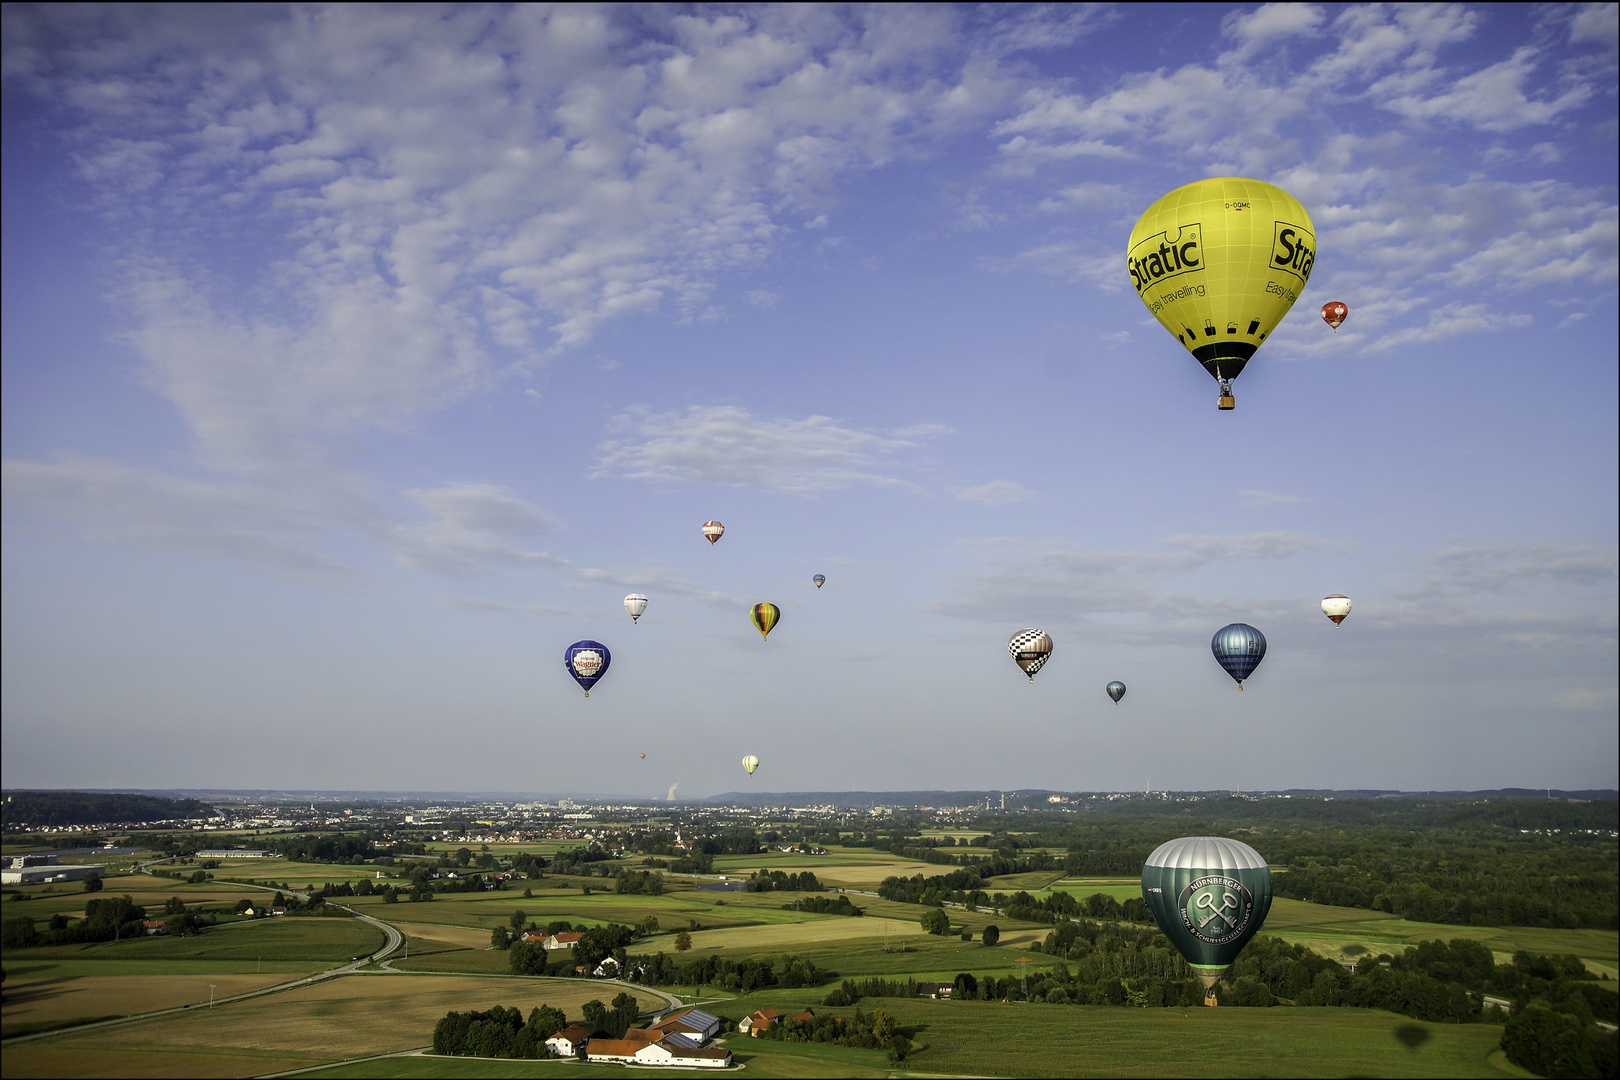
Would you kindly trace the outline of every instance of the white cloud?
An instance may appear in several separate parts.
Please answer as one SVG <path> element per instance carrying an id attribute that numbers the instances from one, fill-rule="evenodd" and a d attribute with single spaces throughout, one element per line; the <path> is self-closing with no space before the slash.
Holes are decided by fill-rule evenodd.
<path id="1" fill-rule="evenodd" d="M 1468 304 L 1454 302 L 1429 312 L 1425 325 L 1408 327 L 1380 337 L 1369 346 L 1370 351 L 1382 352 L 1416 343 L 1438 341 L 1469 334 L 1530 326 L 1533 320 L 1529 314 L 1498 311 L 1494 305 L 1484 303 Z"/>
<path id="2" fill-rule="evenodd" d="M 1620 703 L 1620 689 L 1610 687 L 1594 689 L 1576 689 L 1561 691 L 1552 695 L 1548 700 L 1548 704 L 1559 709 L 1589 711 L 1604 711 L 1612 714 Z"/>
<path id="3" fill-rule="evenodd" d="M 118 546 L 160 548 L 263 566 L 283 575 L 330 584 L 342 584 L 352 576 L 352 569 L 318 550 L 330 508 L 312 500 L 301 502 L 287 493 L 183 477 L 95 457 L 67 454 L 54 463 L 12 459 L 3 463 L 3 490 L 8 515 L 37 516 L 79 523 L 84 540 Z"/>
<path id="4" fill-rule="evenodd" d="M 1242 506 L 1255 507 L 1294 504 L 1309 501 L 1302 497 L 1286 495 L 1262 490 L 1247 489 L 1238 491 Z"/>
<path id="5" fill-rule="evenodd" d="M 1620 6 L 1608 2 L 1576 3 L 1574 17 L 1570 20 L 1569 39 L 1571 44 L 1593 43 L 1615 49 L 1620 43 Z"/>
<path id="6" fill-rule="evenodd" d="M 567 616 L 575 614 L 568 609 L 541 604 L 515 604 L 474 597 L 442 594 L 434 598 L 436 605 L 445 610 L 485 613 L 538 615 L 547 617 L 554 616 Z"/>
<path id="7" fill-rule="evenodd" d="M 1314 36 L 1323 21 L 1323 12 L 1313 4 L 1272 2 L 1264 4 L 1251 12 L 1233 12 L 1224 18 L 1222 24 L 1223 32 L 1239 41 L 1246 50 L 1295 36 Z"/>
<path id="8" fill-rule="evenodd" d="M 1610 597 L 1620 555 L 1613 546 L 1544 543 L 1540 544 L 1456 545 L 1435 553 L 1433 571 L 1425 590 L 1458 593 L 1511 593 L 1549 584 L 1589 598 Z"/>
<path id="9" fill-rule="evenodd" d="M 1295 531 L 1246 534 L 1168 537 L 1161 546 L 1165 550 L 1119 551 L 1089 549 L 1069 544 L 1036 545 L 1007 538 L 965 547 L 967 551 L 984 551 L 987 568 L 960 574 L 930 608 L 934 612 L 979 621 L 1029 625 L 1027 619 L 1080 628 L 1084 634 L 1103 634 L 1117 640 L 1145 640 L 1161 633 L 1165 627 L 1215 617 L 1227 609 L 1219 602 L 1168 591 L 1170 582 L 1212 565 L 1286 559 L 1332 546 L 1331 541 Z"/>
<path id="10" fill-rule="evenodd" d="M 520 544 L 555 531 L 556 522 L 537 508 L 489 484 L 463 483 L 432 489 L 417 489 L 406 493 L 435 519 L 426 523 L 393 525 L 387 533 L 400 562 L 410 568 L 454 576 L 468 576 L 486 570 L 536 567 L 561 568 L 567 561 L 545 552 L 526 550 Z"/>
<path id="11" fill-rule="evenodd" d="M 957 492 L 956 497 L 963 500 L 977 502 L 986 506 L 993 506 L 1029 500 L 1035 495 L 1016 482 L 996 480 Z"/>
<path id="12" fill-rule="evenodd" d="M 1512 57 L 1452 82 L 1441 92 L 1426 96 L 1419 92 L 1401 92 L 1415 83 L 1419 87 L 1428 80 L 1406 73 L 1383 80 L 1371 87 L 1371 93 L 1386 108 L 1411 118 L 1448 120 L 1472 125 L 1489 131 L 1507 131 L 1528 125 L 1549 123 L 1559 115 L 1587 101 L 1593 89 L 1581 83 L 1555 98 L 1531 98 L 1524 87 L 1537 65 L 1539 50 L 1529 45 L 1518 49 Z"/>
<path id="13" fill-rule="evenodd" d="M 905 433 L 881 434 L 843 427 L 824 415 L 797 419 L 760 417 L 738 406 L 694 406 L 682 413 L 655 413 L 642 409 L 616 417 L 612 428 L 629 436 L 603 443 L 597 475 L 615 475 L 661 483 L 708 482 L 806 496 L 862 484 L 918 491 L 914 484 L 877 470 L 887 455 L 920 447 L 921 441 L 943 430 L 934 425 L 909 429 Z"/>

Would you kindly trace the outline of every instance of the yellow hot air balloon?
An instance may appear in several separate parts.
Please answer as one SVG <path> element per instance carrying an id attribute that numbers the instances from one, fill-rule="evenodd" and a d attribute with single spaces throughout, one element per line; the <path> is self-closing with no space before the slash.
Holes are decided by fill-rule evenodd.
<path id="1" fill-rule="evenodd" d="M 751 776 L 757 769 L 760 763 L 758 757 L 752 754 L 745 756 L 742 760 L 742 764 L 747 773 Z"/>
<path id="2" fill-rule="evenodd" d="M 1133 288 L 1155 318 L 1221 383 L 1220 410 L 1235 408 L 1230 383 L 1285 316 L 1307 284 L 1318 252 L 1314 226 L 1303 206 L 1283 189 L 1257 180 L 1227 177 L 1203 180 L 1171 191 L 1153 203 L 1137 222 L 1129 239 L 1128 272 Z"/>
<path id="3" fill-rule="evenodd" d="M 768 640 L 768 634 L 780 620 L 780 608 L 773 603 L 765 602 L 754 605 L 751 611 L 751 619 L 754 625 L 762 634 L 762 640 Z"/>

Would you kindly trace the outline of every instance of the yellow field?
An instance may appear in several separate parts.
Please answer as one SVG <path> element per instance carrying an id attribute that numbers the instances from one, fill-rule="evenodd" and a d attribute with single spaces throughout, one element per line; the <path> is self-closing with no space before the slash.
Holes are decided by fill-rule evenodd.
<path id="1" fill-rule="evenodd" d="M 485 1010 L 497 1004 L 527 1010 L 545 1003 L 562 1009 L 575 1020 L 583 1003 L 595 997 L 608 1003 L 619 987 L 579 981 L 401 974 L 348 976 L 233 1005 L 10 1045 L 5 1052 L 5 1077 L 241 1077 L 428 1045 L 434 1024 L 449 1010 Z M 653 999 L 642 998 L 642 1008 L 651 1007 Z"/>
<path id="2" fill-rule="evenodd" d="M 872 888 L 889 876 L 935 875 L 949 872 L 952 868 L 919 862 L 887 860 L 870 862 L 826 861 L 800 858 L 788 861 L 789 857 L 784 855 L 782 862 L 760 860 L 760 865 L 764 868 L 789 874 L 811 871 L 825 885 Z M 731 874 L 736 867 L 725 867 L 726 872 Z"/>
<path id="3" fill-rule="evenodd" d="M 886 933 L 891 944 L 897 948 L 905 941 L 910 948 L 940 943 L 943 939 L 924 933 L 915 918 L 885 920 L 881 917 L 805 916 L 805 922 L 731 927 L 691 932 L 692 950 L 685 954 L 676 954 L 678 959 L 692 957 L 705 950 L 752 955 L 777 951 L 792 951 L 850 943 L 882 943 Z M 1019 929 L 1005 931 L 1000 939 L 1003 947 L 1024 945 L 1044 938 L 1051 928 L 1042 926 L 1038 929 Z M 953 925 L 960 922 L 962 913 L 952 911 Z"/>
<path id="4" fill-rule="evenodd" d="M 394 927 L 412 938 L 444 944 L 461 949 L 484 949 L 490 946 L 490 931 L 429 923 L 390 921 Z"/>
<path id="5" fill-rule="evenodd" d="M 209 1002 L 211 985 L 216 999 L 290 981 L 297 976 L 281 972 L 261 974 L 87 975 L 52 975 L 39 978 L 7 978 L 2 1016 L 6 1026 L 91 1017 L 123 1015 Z"/>

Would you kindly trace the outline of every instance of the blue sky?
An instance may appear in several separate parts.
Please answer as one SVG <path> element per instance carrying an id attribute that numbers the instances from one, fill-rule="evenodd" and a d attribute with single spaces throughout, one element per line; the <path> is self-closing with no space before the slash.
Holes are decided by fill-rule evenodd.
<path id="1" fill-rule="evenodd" d="M 25 7 L 4 11 L 3 781 L 8 786 L 528 789 L 695 796 L 736 789 L 1616 786 L 1616 9 L 1614 5 L 909 6 L 887 8 Z M 1217 413 L 1215 385 L 1126 287 L 1125 240 L 1140 211 L 1171 187 L 1219 174 L 1263 178 L 1299 197 L 1319 228 L 1318 266 L 1293 312 L 1236 383 L 1237 411 Z M 1233 620 L 1261 627 L 1271 651 L 1241 695 L 1209 656 L 1210 634 Z M 587 701 L 562 669 L 562 647 L 587 636 L 613 648 L 613 669 Z M 1053 634 L 1055 657 L 1029 686 L 1004 648 L 1028 624 Z M 760 599 L 784 611 L 768 643 L 747 622 Z M 1330 591 L 1356 602 L 1339 630 L 1317 608 Z M 1315 314 L 1329 299 L 1352 308 L 1337 336 Z M 634 627 L 619 602 L 632 589 L 652 598 Z M 710 517 L 729 529 L 713 549 L 698 534 Z"/>

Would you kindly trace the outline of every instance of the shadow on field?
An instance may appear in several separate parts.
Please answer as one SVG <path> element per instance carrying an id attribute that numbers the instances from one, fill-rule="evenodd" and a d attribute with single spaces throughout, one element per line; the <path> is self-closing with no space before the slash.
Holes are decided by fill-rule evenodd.
<path id="1" fill-rule="evenodd" d="M 1414 1024 L 1401 1024 L 1394 1029 L 1394 1037 L 1410 1050 L 1416 1050 L 1429 1040 L 1431 1033 L 1427 1028 Z"/>
<path id="2" fill-rule="evenodd" d="M 21 986 L 13 986 L 7 989 L 4 1000 L 7 1005 L 15 1005 L 46 1000 L 70 991 L 68 985 L 76 980 L 72 975 L 48 979 L 44 979 Z"/>

